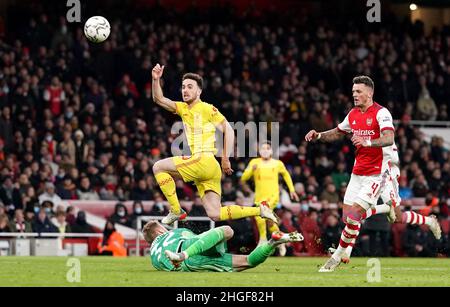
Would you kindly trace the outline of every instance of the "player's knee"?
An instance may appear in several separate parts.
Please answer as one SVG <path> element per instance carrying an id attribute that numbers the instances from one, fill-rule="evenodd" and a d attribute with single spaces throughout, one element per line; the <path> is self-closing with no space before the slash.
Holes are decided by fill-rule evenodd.
<path id="1" fill-rule="evenodd" d="M 356 206 L 352 206 L 349 210 L 347 215 L 345 223 L 360 222 L 362 218 L 363 212 L 364 214 L 364 210 L 362 207 Z"/>
<path id="2" fill-rule="evenodd" d="M 152 170 L 153 168 L 153 173 L 156 174 L 163 171 L 161 166 L 161 162 L 159 161 L 158 161 L 153 165 Z"/>
<path id="3" fill-rule="evenodd" d="M 225 239 L 228 240 L 232 238 L 234 234 L 234 230 L 229 226 L 222 226 L 222 227 L 224 234 Z"/>

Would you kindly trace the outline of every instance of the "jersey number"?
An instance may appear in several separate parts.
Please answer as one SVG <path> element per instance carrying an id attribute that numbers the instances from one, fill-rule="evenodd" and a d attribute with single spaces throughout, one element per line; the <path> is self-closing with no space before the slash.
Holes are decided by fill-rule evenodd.
<path id="1" fill-rule="evenodd" d="M 379 184 L 373 183 L 372 187 L 373 195 L 375 195 L 377 190 L 379 186 Z"/>

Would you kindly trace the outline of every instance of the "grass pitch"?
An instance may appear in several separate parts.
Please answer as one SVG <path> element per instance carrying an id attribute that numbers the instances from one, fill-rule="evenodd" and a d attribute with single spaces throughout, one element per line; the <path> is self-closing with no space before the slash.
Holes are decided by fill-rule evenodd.
<path id="1" fill-rule="evenodd" d="M 373 267 L 366 266 L 368 258 L 353 258 L 350 264 L 340 266 L 335 273 L 317 273 L 318 267 L 325 262 L 327 258 L 314 258 L 272 257 L 256 268 L 247 271 L 236 273 L 215 273 L 159 272 L 152 267 L 147 257 L 131 257 L 123 259 L 108 257 L 80 257 L 81 271 L 81 283 L 71 283 L 67 281 L 67 276 L 70 269 L 68 265 L 68 258 L 54 257 L 0 257 L 0 286 L 121 286 L 184 287 L 278 287 L 289 286 L 293 287 L 304 286 L 387 286 L 450 286 L 450 259 L 420 258 L 379 258 L 381 265 L 381 282 L 367 282 L 368 271 Z"/>

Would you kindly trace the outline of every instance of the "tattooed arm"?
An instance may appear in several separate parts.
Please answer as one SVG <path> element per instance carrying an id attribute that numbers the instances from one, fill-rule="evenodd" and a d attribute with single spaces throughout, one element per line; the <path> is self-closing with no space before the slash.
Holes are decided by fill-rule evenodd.
<path id="1" fill-rule="evenodd" d="M 354 136 L 352 137 L 352 141 L 355 146 L 372 147 L 384 147 L 393 145 L 394 141 L 394 131 L 392 130 L 385 130 L 381 132 L 381 134 L 380 138 L 372 140 L 367 140 L 362 137 L 358 136 Z"/>
<path id="2" fill-rule="evenodd" d="M 334 129 L 329 130 L 320 133 L 314 130 L 309 131 L 307 135 L 305 136 L 305 140 L 308 142 L 315 140 L 321 140 L 324 142 L 333 142 L 339 139 L 343 136 L 343 134 L 338 128 L 334 128 Z"/>

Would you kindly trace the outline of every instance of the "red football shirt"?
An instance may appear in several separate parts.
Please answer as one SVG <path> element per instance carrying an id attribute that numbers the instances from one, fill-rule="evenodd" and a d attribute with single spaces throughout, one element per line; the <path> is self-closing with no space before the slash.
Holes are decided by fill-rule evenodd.
<path id="1" fill-rule="evenodd" d="M 387 109 L 375 102 L 363 113 L 360 109 L 356 107 L 351 110 L 346 117 L 343 122 L 338 125 L 338 130 L 344 133 L 358 135 L 368 140 L 379 139 L 383 130 L 394 130 L 392 115 Z M 382 172 L 383 167 L 387 167 L 389 161 L 396 163 L 395 159 L 396 153 L 396 148 L 395 144 L 385 147 L 365 147 L 359 146 L 356 148 L 355 161 L 352 174 L 364 176 L 376 175 Z"/>

